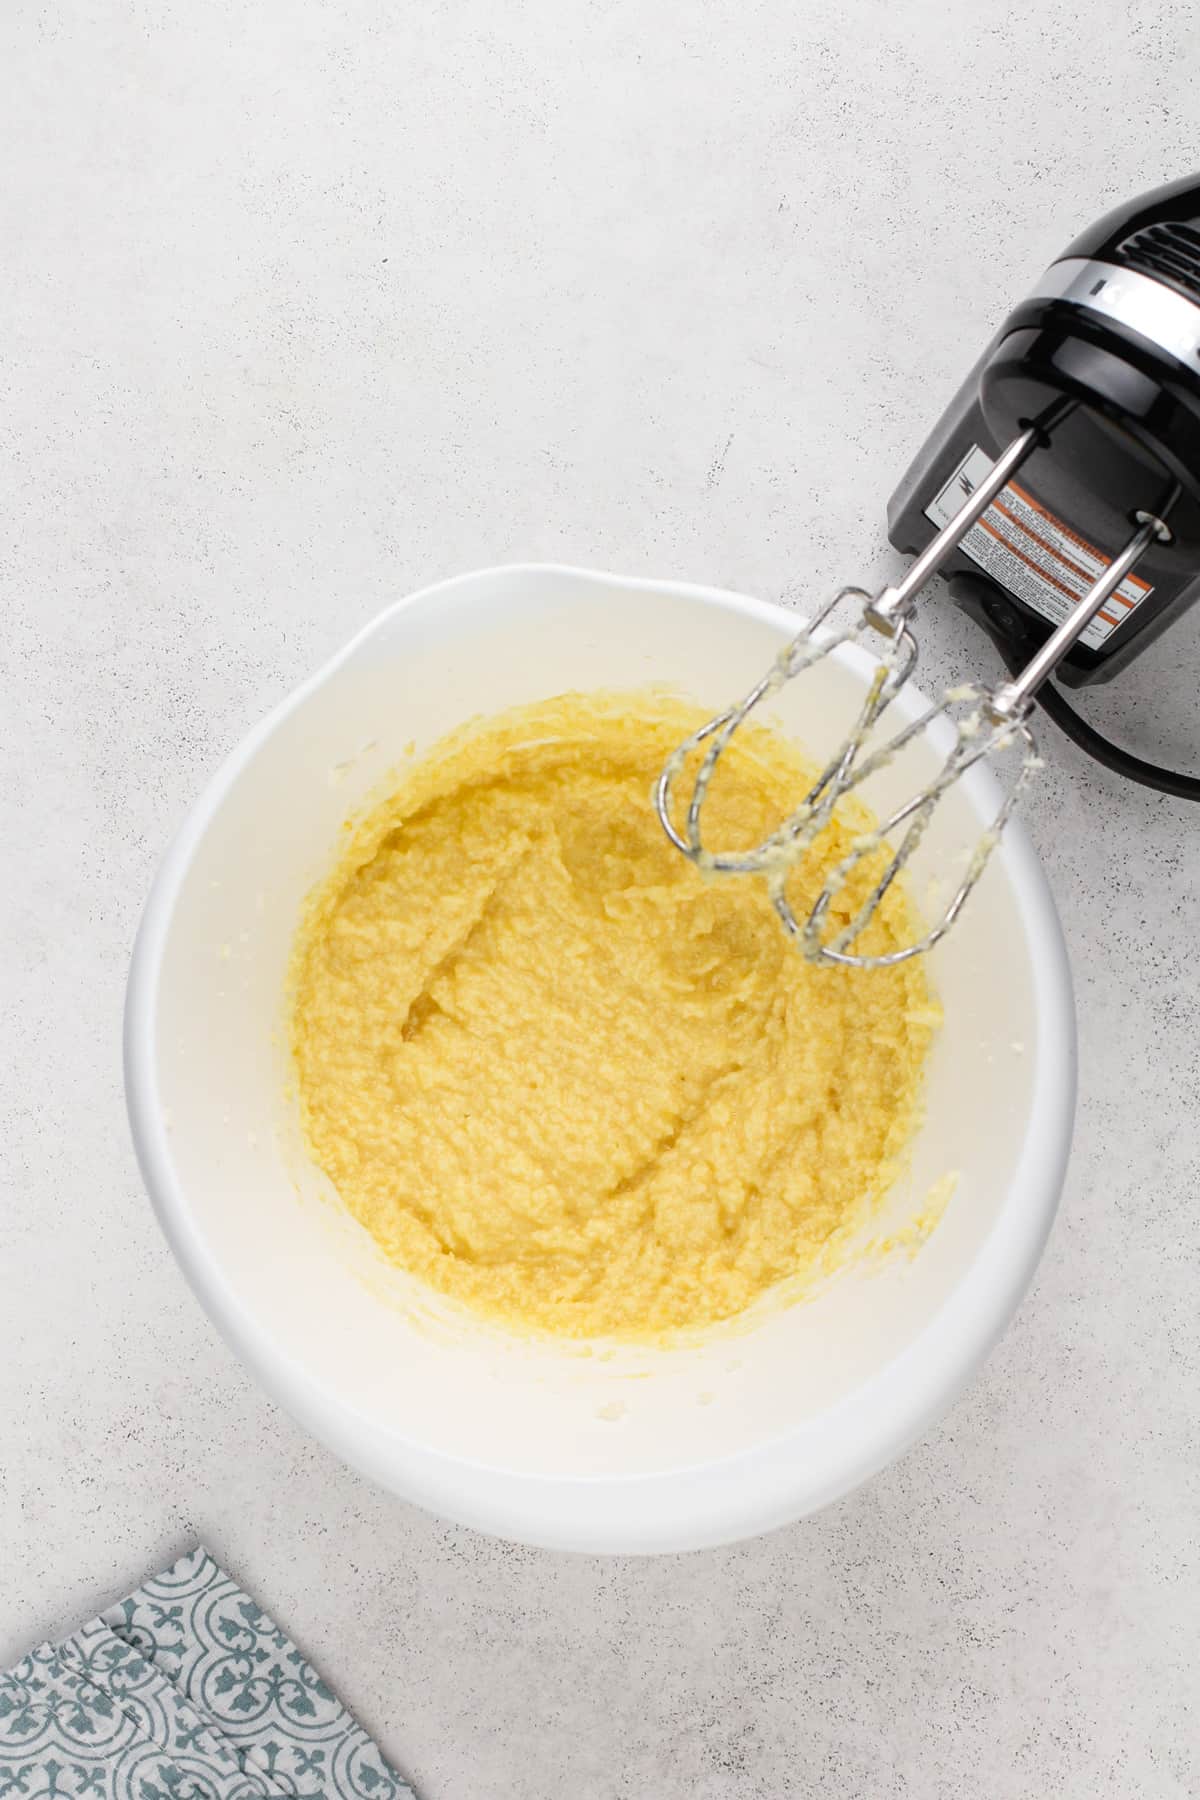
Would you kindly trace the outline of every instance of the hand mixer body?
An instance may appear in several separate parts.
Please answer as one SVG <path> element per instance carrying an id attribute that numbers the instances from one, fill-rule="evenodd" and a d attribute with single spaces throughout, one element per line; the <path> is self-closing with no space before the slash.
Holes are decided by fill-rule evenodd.
<path id="1" fill-rule="evenodd" d="M 1076 239 L 1003 323 L 910 466 L 888 506 L 889 536 L 897 549 L 917 555 L 1015 436 L 1033 423 L 1042 429 L 1039 444 L 943 567 L 954 597 L 1021 661 L 1050 634 L 1128 537 L 1132 522 L 1143 512 L 1168 522 L 1171 541 L 1155 541 L 1055 671 L 1068 687 L 1108 680 L 1200 595 L 1200 181 L 1189 178 L 1117 209 Z"/>
<path id="2" fill-rule="evenodd" d="M 843 588 L 802 625 L 789 646 L 743 697 L 697 729 L 667 761 L 654 792 L 658 816 L 671 843 L 709 873 L 761 876 L 784 927 L 812 962 L 872 969 L 930 950 L 955 923 L 1024 787 L 1042 765 L 1030 721 L 1037 706 L 1094 758 L 1147 787 L 1200 801 L 1200 778 L 1156 767 L 1104 738 L 1053 685 L 1052 676 L 1073 687 L 1107 679 L 1200 595 L 1200 179 L 1161 190 L 1111 214 L 1073 243 L 1004 322 L 912 464 L 888 507 L 890 541 L 913 559 L 905 572 L 874 594 Z M 754 850 L 725 851 L 706 842 L 701 820 L 710 780 L 734 735 L 762 702 L 851 641 L 871 659 L 875 669 L 856 722 L 792 813 Z M 997 809 L 932 923 L 901 948 L 871 955 L 862 938 L 894 881 L 907 869 L 944 797 L 970 770 L 985 761 L 1009 771 Z M 971 681 L 949 691 L 897 731 L 890 710 L 917 662 L 912 620 L 920 594 L 938 572 L 997 645 L 1010 677 L 997 685 Z M 857 838 L 825 879 L 805 918 L 794 912 L 787 890 L 791 871 L 812 849 L 839 805 L 938 723 L 949 747 L 927 783 Z"/>

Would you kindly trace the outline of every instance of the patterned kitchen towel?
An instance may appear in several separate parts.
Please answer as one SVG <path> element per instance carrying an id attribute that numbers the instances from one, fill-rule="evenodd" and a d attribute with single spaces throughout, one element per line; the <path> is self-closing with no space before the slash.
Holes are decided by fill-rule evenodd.
<path id="1" fill-rule="evenodd" d="M 0 1800 L 294 1800 L 412 1800 L 413 1793 L 292 1643 L 203 1549 L 197 1549 L 61 1644 L 41 1646 L 0 1679 Z"/>

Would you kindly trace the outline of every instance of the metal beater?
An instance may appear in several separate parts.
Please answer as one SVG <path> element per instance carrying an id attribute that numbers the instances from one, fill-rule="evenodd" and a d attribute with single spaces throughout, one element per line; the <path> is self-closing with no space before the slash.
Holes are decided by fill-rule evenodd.
<path id="1" fill-rule="evenodd" d="M 655 788 L 655 809 L 672 844 L 708 873 L 762 875 L 783 925 L 812 962 L 861 968 L 894 965 L 933 948 L 958 917 L 1040 759 L 1029 721 L 1036 701 L 1091 754 L 1135 780 L 1187 798 L 1200 798 L 1200 779 L 1155 768 L 1104 740 L 1069 707 L 1050 676 L 1074 685 L 1106 679 L 1200 593 L 1200 181 L 1165 188 L 1112 214 L 1077 240 L 1005 322 L 907 474 L 889 509 L 893 542 L 912 552 L 927 537 L 903 579 L 873 595 L 844 588 L 816 614 L 743 697 L 692 734 L 669 758 Z M 737 852 L 708 846 L 701 832 L 704 802 L 722 754 L 756 708 L 848 642 L 868 650 L 876 668 L 851 729 L 792 814 L 756 849 Z M 873 956 L 855 948 L 888 890 L 911 859 L 942 799 L 970 768 L 1016 752 L 1016 773 L 942 914 L 917 942 Z M 986 629 L 1009 665 L 1008 681 L 955 689 L 881 744 L 877 730 L 918 661 L 910 622 L 921 590 L 940 571 L 951 575 L 951 593 Z M 934 778 L 855 842 L 848 856 L 830 870 L 808 914 L 798 918 L 787 896 L 788 878 L 839 805 L 939 719 L 951 726 L 952 743 Z M 830 934 L 829 909 L 856 869 L 870 858 L 882 865 L 850 922 Z M 686 762 L 703 748 L 689 791 L 679 792 Z M 1096 548 L 1124 538 L 1115 552 Z"/>

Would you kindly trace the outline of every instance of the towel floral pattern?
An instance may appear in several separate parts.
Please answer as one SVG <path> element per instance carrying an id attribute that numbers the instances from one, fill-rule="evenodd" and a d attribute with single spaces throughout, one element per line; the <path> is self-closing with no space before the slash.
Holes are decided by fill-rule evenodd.
<path id="1" fill-rule="evenodd" d="M 60 1645 L 40 1646 L 0 1679 L 0 1800 L 412 1800 L 412 1792 L 289 1639 L 202 1549 L 196 1550 Z"/>

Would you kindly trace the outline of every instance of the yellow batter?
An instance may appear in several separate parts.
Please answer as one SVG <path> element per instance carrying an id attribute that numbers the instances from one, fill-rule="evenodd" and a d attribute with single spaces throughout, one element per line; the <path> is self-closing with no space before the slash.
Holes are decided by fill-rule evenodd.
<path id="1" fill-rule="evenodd" d="M 936 1019 L 919 960 L 873 973 L 812 968 L 788 942 L 758 880 L 706 878 L 667 843 L 651 806 L 651 785 L 666 755 L 700 719 L 693 708 L 655 696 L 567 696 L 465 730 L 413 767 L 393 796 L 353 829 L 338 867 L 309 903 L 295 950 L 292 1042 L 309 1152 L 389 1256 L 441 1291 L 516 1328 L 646 1338 L 731 1317 L 776 1284 L 823 1268 L 886 1186 L 915 1119 L 923 1060 Z M 727 755 L 709 796 L 705 837 L 726 847 L 756 842 L 793 807 L 805 779 L 793 749 L 758 731 Z M 893 891 L 862 947 L 874 952 L 906 941 L 907 901 Z M 846 853 L 853 826 L 834 824 L 819 845 L 824 866 Z M 848 919 L 856 889 L 846 890 L 835 912 Z"/>

